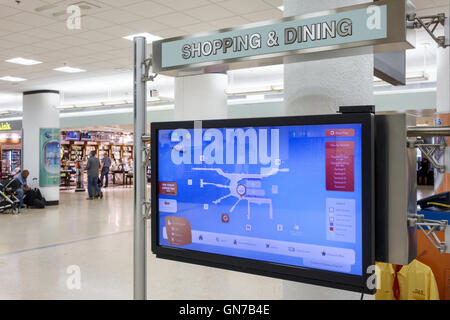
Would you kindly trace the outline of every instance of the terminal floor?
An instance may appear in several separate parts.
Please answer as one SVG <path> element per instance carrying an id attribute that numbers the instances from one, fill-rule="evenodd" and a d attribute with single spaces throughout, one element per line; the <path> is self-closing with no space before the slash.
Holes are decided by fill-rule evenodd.
<path id="1" fill-rule="evenodd" d="M 0 214 L 0 299 L 133 299 L 133 214 L 132 210 L 133 192 L 131 187 L 115 187 L 106 189 L 104 200 L 86 201 L 86 193 L 76 193 L 72 191 L 62 191 L 60 197 L 60 205 L 43 209 L 25 209 L 18 215 Z M 283 299 L 283 292 L 298 291 L 295 284 L 279 280 L 157 259 L 149 251 L 148 256 L 148 298 L 156 299 Z M 69 289 L 67 283 L 74 279 L 70 266 L 80 267 L 80 289 Z M 427 196 L 432 193 L 432 188 L 420 187 L 418 197 Z M 358 298 L 352 296 L 336 294 L 330 298 Z M 309 285 L 308 292 L 312 294 L 314 287 Z M 323 298 L 322 294 L 318 291 L 317 298 Z"/>
<path id="2" fill-rule="evenodd" d="M 0 214 L 0 299 L 133 299 L 133 214 L 132 210 L 133 196 L 132 188 L 114 187 L 106 190 L 104 200 L 86 201 L 86 193 L 76 193 L 72 191 L 61 191 L 60 205 L 43 209 L 25 209 L 18 215 Z M 280 299 L 282 295 L 282 282 L 279 280 L 157 259 L 149 251 L 148 258 L 148 294 L 150 299 Z M 74 275 L 71 266 L 80 267 L 80 289 L 69 289 L 66 282 L 73 283 Z"/>

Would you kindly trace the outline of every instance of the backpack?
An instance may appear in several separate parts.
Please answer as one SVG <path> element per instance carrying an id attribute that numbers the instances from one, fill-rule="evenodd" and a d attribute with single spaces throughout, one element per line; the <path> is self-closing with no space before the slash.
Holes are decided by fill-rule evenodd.
<path id="1" fill-rule="evenodd" d="M 28 207 L 41 208 L 39 209 L 45 208 L 45 205 L 46 201 L 43 197 L 39 189 L 35 188 L 27 192 L 24 202 Z"/>
<path id="2" fill-rule="evenodd" d="M 33 206 L 35 208 L 41 209 L 45 208 L 45 200 L 43 199 L 36 199 L 38 198 L 34 199 Z"/>

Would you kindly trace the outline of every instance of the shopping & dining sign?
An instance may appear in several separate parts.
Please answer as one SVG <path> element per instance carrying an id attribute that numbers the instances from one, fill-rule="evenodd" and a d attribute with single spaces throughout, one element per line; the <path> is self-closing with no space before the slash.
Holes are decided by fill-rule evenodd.
<path id="1" fill-rule="evenodd" d="M 406 36 L 406 0 L 392 0 L 354 6 L 294 17 L 286 18 L 276 23 L 267 22 L 231 29 L 225 29 L 217 32 L 204 35 L 174 38 L 157 41 L 153 43 L 153 71 L 161 73 L 167 71 L 222 64 L 241 63 L 237 68 L 251 66 L 242 62 L 249 61 L 271 59 L 273 63 L 266 61 L 265 65 L 280 62 L 280 57 L 296 54 L 326 51 L 363 46 L 392 44 L 396 45 L 403 43 L 403 47 L 408 47 Z"/>

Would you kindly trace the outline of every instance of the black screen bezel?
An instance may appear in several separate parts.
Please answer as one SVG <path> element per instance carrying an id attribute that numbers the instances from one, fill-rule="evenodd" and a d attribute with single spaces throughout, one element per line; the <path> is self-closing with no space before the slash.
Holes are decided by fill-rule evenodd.
<path id="1" fill-rule="evenodd" d="M 368 288 L 367 283 L 368 279 L 372 274 L 367 273 L 368 267 L 375 265 L 374 212 L 374 114 L 368 113 L 364 114 L 343 114 L 264 118 L 235 119 L 219 120 L 201 120 L 201 128 L 237 128 L 306 125 L 361 124 L 362 178 L 362 248 L 363 252 L 362 271 L 362 276 L 341 273 L 316 269 L 286 265 L 269 262 L 190 250 L 179 248 L 160 246 L 158 240 L 159 233 L 158 168 L 158 130 L 191 129 L 198 128 L 198 123 L 191 121 L 169 122 L 156 122 L 151 124 L 151 166 L 152 170 L 151 181 L 151 244 L 152 252 L 159 258 L 254 274 L 264 276 L 334 288 L 371 294 L 375 294 L 375 289 Z"/>

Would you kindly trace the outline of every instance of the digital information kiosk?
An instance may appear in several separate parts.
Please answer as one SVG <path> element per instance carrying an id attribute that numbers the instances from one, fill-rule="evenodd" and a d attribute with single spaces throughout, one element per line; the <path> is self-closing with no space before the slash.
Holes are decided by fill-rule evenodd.
<path id="1" fill-rule="evenodd" d="M 406 265 L 417 256 L 416 239 L 418 225 L 436 226 L 416 213 L 415 149 L 424 145 L 417 137 L 427 134 L 450 135 L 450 128 L 416 128 L 406 114 L 374 115 L 374 107 L 350 107 L 335 115 L 161 123 L 151 123 L 151 134 L 147 132 L 147 81 L 153 81 L 158 74 L 181 76 L 205 73 L 211 68 L 222 71 L 284 63 L 283 57 L 302 55 L 302 59 L 314 59 L 311 53 L 339 51 L 339 57 L 355 54 L 349 49 L 372 46 L 377 56 L 374 74 L 396 85 L 404 81 L 404 51 L 414 47 L 414 28 L 420 25 L 432 33 L 406 0 L 384 0 L 352 6 L 190 36 L 160 40 L 152 43 L 152 57 L 148 59 L 146 38 L 134 38 L 135 63 L 134 88 L 134 147 L 134 298 L 146 300 L 147 290 L 147 235 L 146 222 L 151 218 L 152 251 L 157 257 L 366 293 L 374 293 L 374 261 Z M 152 164 L 151 201 L 147 197 L 147 168 Z M 445 16 L 439 15 L 439 23 L 446 21 Z"/>
<path id="2" fill-rule="evenodd" d="M 211 121 L 152 123 L 152 140 L 152 250 L 159 257 L 253 273 L 356 291 L 367 291 L 367 268 L 374 264 L 374 210 L 373 195 L 374 153 L 373 114 L 356 114 Z"/>

